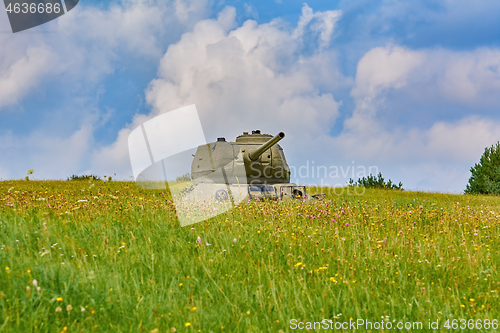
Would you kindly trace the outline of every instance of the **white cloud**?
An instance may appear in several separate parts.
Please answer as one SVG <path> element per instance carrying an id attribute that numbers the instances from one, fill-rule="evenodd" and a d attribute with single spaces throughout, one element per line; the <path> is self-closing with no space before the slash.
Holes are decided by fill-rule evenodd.
<path id="1" fill-rule="evenodd" d="M 398 95 L 408 98 L 410 104 L 428 103 L 429 99 L 442 103 L 473 105 L 479 107 L 495 102 L 500 102 L 500 73 L 498 69 L 500 51 L 480 49 L 472 52 L 454 52 L 446 50 L 423 50 L 415 51 L 392 45 L 371 50 L 359 61 L 356 77 L 356 86 L 351 90 L 356 106 L 352 117 L 346 120 L 343 132 L 333 140 L 343 153 L 362 161 L 369 161 L 378 165 L 381 171 L 385 168 L 409 179 L 410 186 L 422 188 L 439 188 L 452 191 L 464 190 L 469 174 L 469 168 L 477 162 L 485 147 L 490 146 L 500 139 L 500 121 L 489 119 L 471 114 L 459 120 L 450 121 L 445 113 L 429 127 L 408 124 L 392 127 L 380 120 L 379 114 L 382 110 L 393 107 L 387 97 Z M 403 109 L 391 111 L 396 115 L 411 112 Z"/>
<path id="2" fill-rule="evenodd" d="M 356 79 L 356 85 L 352 93 L 353 97 L 373 98 L 384 89 L 391 88 L 400 88 L 404 86 L 408 76 L 414 69 L 422 63 L 425 57 L 423 52 L 413 51 L 397 46 L 391 46 L 385 47 L 378 47 L 373 49 L 366 53 L 358 63 Z"/>
<path id="3" fill-rule="evenodd" d="M 208 14 L 208 1 L 192 1 L 178 2 L 124 0 L 121 4 L 112 4 L 104 10 L 82 4 L 67 14 L 28 33 L 0 34 L 0 113 L 4 112 L 6 108 L 22 101 L 25 97 L 36 94 L 42 98 L 54 100 L 55 109 L 46 111 L 43 115 L 37 114 L 36 119 L 42 119 L 39 126 L 33 125 L 31 134 L 13 125 L 13 132 L 1 134 L 0 154 L 2 158 L 2 175 L 19 178 L 30 168 L 36 169 L 35 178 L 59 178 L 88 169 L 91 152 L 95 145 L 93 136 L 95 129 L 106 115 L 106 110 L 97 110 L 99 96 L 106 88 L 104 79 L 111 73 L 126 66 L 133 67 L 135 62 L 158 62 L 168 44 L 190 29 L 195 22 Z M 40 110 L 18 108 L 25 118 L 29 118 Z M 0 26 L 6 26 L 7 15 L 0 16 Z M 60 106 L 63 97 L 68 105 Z M 47 29 L 53 33 L 41 33 Z M 62 91 L 70 96 L 61 95 Z"/>
<path id="4" fill-rule="evenodd" d="M 25 53 L 20 55 L 20 57 L 7 66 L 0 65 L 0 109 L 4 106 L 17 103 L 22 97 L 29 92 L 32 88 L 37 86 L 43 76 L 50 72 L 57 61 L 57 55 L 48 47 L 43 46 L 39 47 L 30 47 L 26 49 Z"/>
<path id="5" fill-rule="evenodd" d="M 289 135 L 286 139 L 289 145 L 296 144 L 297 149 L 308 151 L 307 144 L 327 135 L 338 114 L 339 105 L 330 92 L 319 92 L 318 85 L 338 86 L 345 80 L 338 72 L 332 59 L 333 53 L 317 49 L 313 55 L 306 57 L 298 55 L 302 42 L 301 36 L 295 36 L 280 20 L 260 25 L 250 19 L 239 27 L 235 27 L 235 9 L 227 6 L 215 20 L 203 20 L 194 26 L 193 32 L 185 33 L 178 43 L 170 45 L 160 63 L 158 78 L 152 81 L 146 93 L 147 102 L 152 106 L 150 117 L 191 104 L 196 104 L 204 127 L 206 139 L 210 141 L 223 134 L 231 141 L 243 131 L 258 129 L 274 134 L 283 130 Z M 103 162 L 105 156 L 112 156 L 121 163 L 125 161 L 128 129 L 123 129 L 113 145 L 103 148 L 96 159 Z M 135 127 L 144 121 L 146 117 L 136 117 L 130 127 Z M 324 26 L 326 39 L 333 32 L 330 26 Z M 323 17 L 320 11 L 314 16 Z M 318 26 L 317 33 L 324 32 Z"/>
<path id="6" fill-rule="evenodd" d="M 82 166 L 86 164 L 86 160 L 92 143 L 92 128 L 85 125 L 68 137 L 49 136 L 45 133 L 39 132 L 35 132 L 26 137 L 20 137 L 14 136 L 10 133 L 3 134 L 0 138 L 0 151 L 2 151 L 2 158 L 0 168 L 6 174 L 10 177 L 22 178 L 29 169 L 35 169 L 35 173 L 29 178 L 43 179 L 50 175 L 70 175 L 74 173 L 78 173 Z"/>
<path id="7" fill-rule="evenodd" d="M 58 79 L 80 90 L 82 86 L 88 85 L 93 87 L 114 70 L 119 59 L 128 56 L 134 61 L 156 61 L 161 57 L 168 42 L 173 40 L 184 31 L 191 28 L 194 23 L 208 13 L 207 1 L 177 1 L 173 4 L 161 1 L 128 1 L 118 4 L 111 4 L 109 9 L 103 10 L 83 5 L 40 28 L 35 28 L 32 33 L 0 34 L 0 43 L 2 50 L 0 54 L 0 112 L 4 106 L 16 103 L 35 89 L 44 88 L 43 82 Z M 7 17 L 1 17 L 2 23 L 6 23 Z M 50 30 L 54 33 L 40 33 L 44 30 Z"/>
<path id="8" fill-rule="evenodd" d="M 306 33 L 310 32 L 318 35 L 321 47 L 327 47 L 329 44 L 337 22 L 341 15 L 341 11 L 337 10 L 319 11 L 314 14 L 313 9 L 306 4 L 305 3 L 302 8 L 302 14 L 299 20 L 297 27 L 293 33 L 293 38 L 303 38 Z"/>

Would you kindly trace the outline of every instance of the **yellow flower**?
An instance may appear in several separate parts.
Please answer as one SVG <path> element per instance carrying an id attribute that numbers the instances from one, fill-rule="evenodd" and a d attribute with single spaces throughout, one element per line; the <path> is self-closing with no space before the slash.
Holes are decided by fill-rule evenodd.
<path id="1" fill-rule="evenodd" d="M 27 271 L 28 274 L 32 272 L 31 271 L 29 268 Z"/>
<path id="2" fill-rule="evenodd" d="M 183 284 L 181 283 L 179 283 L 179 287 L 182 287 Z"/>
<path id="3" fill-rule="evenodd" d="M 197 309 L 197 307 L 195 305 L 192 309 L 192 311 L 196 311 Z"/>
<path id="4" fill-rule="evenodd" d="M 474 302 L 474 299 L 471 298 L 470 300 L 469 298 L 470 302 Z"/>
<path id="5" fill-rule="evenodd" d="M 336 282 L 335 278 L 334 277 L 330 277 L 330 281 L 335 282 Z"/>
<path id="6" fill-rule="evenodd" d="M 185 327 L 187 327 L 191 326 L 191 322 L 190 324 L 189 322 L 185 324 Z"/>
<path id="7" fill-rule="evenodd" d="M 7 266 L 7 267 L 4 269 L 8 271 L 9 270 L 11 269 Z"/>
<path id="8" fill-rule="evenodd" d="M 302 263 L 300 262 L 296 264 L 295 263 L 294 267 L 297 267 L 302 265 Z"/>
<path id="9" fill-rule="evenodd" d="M 250 315 L 250 311 L 245 312 L 248 314 L 246 315 Z"/>
<path id="10" fill-rule="evenodd" d="M 61 297 L 57 297 L 56 301 L 57 300 L 59 302 L 63 301 L 63 298 Z"/>
<path id="11" fill-rule="evenodd" d="M 464 308 L 466 306 L 463 305 L 459 305 Z"/>

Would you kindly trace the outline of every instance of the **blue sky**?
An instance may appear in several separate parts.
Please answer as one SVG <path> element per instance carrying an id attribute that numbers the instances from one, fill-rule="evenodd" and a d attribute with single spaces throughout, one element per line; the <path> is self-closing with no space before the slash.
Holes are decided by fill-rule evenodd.
<path id="1" fill-rule="evenodd" d="M 318 165 L 358 168 L 376 166 L 386 178 L 403 182 L 405 188 L 449 192 L 464 191 L 472 164 L 477 162 L 484 149 L 500 139 L 500 19 L 500 3 L 489 1 L 210 1 L 151 1 L 128 0 L 108 2 L 82 0 L 75 9 L 58 19 L 24 33 L 11 34 L 5 11 L 0 11 L 0 179 L 23 179 L 28 169 L 35 169 L 34 179 L 64 179 L 72 174 L 91 173 L 102 175 L 117 174 L 118 179 L 130 179 L 131 174 L 126 139 L 132 129 L 156 115 L 190 104 L 196 104 L 209 142 L 219 136 L 232 139 L 242 132 L 258 128 L 268 133 L 287 132 L 282 144 L 290 164 L 299 167 L 313 161 Z M 345 184 L 348 178 L 322 179 L 330 185 Z M 308 177 L 297 180 L 304 183 L 319 183 L 321 179 Z"/>

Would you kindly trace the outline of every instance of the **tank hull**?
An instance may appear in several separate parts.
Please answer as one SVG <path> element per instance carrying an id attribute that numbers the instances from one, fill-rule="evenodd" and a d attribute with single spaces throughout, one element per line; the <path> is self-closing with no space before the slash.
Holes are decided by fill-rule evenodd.
<path id="1" fill-rule="evenodd" d="M 209 202 L 231 201 L 237 203 L 244 200 L 255 199 L 261 200 L 265 199 L 270 200 L 289 200 L 296 199 L 307 200 L 312 198 L 306 191 L 306 187 L 291 183 L 283 184 L 245 184 L 199 183 L 183 193 L 180 194 L 184 201 L 202 202 L 211 203 Z"/>

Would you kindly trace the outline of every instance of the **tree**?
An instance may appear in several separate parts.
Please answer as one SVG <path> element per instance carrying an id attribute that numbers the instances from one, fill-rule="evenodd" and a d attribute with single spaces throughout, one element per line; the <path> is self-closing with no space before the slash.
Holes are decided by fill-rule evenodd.
<path id="1" fill-rule="evenodd" d="M 470 194 L 500 194 L 500 142 L 498 142 L 494 145 L 486 148 L 478 163 L 470 169 L 472 175 L 471 176 L 465 190 L 465 193 Z"/>

